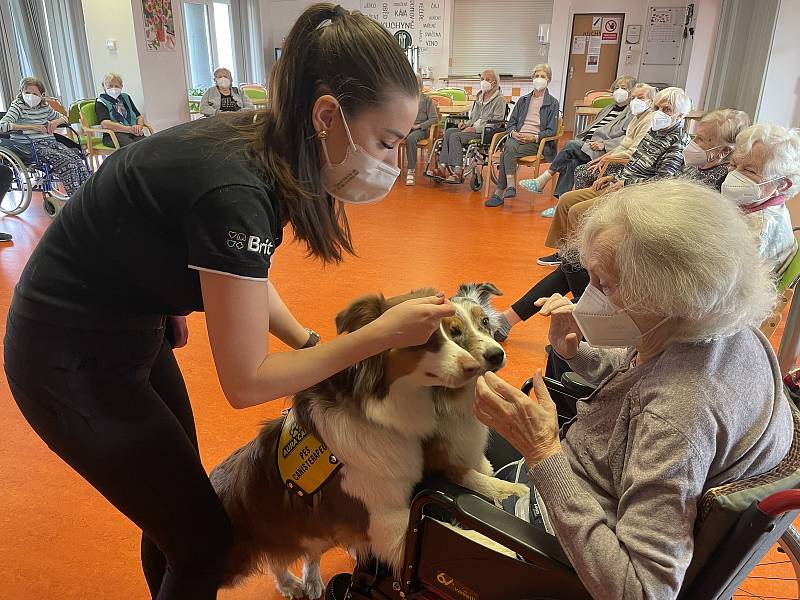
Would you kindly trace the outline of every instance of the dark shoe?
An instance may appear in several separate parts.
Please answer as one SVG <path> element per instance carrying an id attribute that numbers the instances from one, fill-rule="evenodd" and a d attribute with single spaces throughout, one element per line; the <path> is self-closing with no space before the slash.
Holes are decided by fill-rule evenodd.
<path id="1" fill-rule="evenodd" d="M 558 252 L 554 253 L 554 254 L 538 258 L 536 263 L 543 266 L 560 266 L 561 262 L 560 256 Z"/>
<path id="2" fill-rule="evenodd" d="M 484 202 L 484 206 L 489 207 L 498 207 L 504 205 L 504 200 L 497 194 L 493 194 Z"/>
<path id="3" fill-rule="evenodd" d="M 515 198 L 517 194 L 515 187 L 508 187 L 503 195 L 503 198 L 506 199 Z"/>
<path id="4" fill-rule="evenodd" d="M 0 242 L 11 242 L 13 239 L 12 235 L 7 233 L 1 232 L 0 233 Z"/>

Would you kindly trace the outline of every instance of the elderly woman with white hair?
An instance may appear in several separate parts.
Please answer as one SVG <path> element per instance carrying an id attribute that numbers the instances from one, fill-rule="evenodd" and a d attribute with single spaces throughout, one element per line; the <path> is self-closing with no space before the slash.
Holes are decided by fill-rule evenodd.
<path id="1" fill-rule="evenodd" d="M 575 229 L 582 216 L 599 196 L 620 189 L 624 186 L 645 181 L 673 177 L 683 168 L 683 151 L 690 141 L 684 129 L 684 119 L 691 109 L 691 99 L 681 88 L 671 87 L 661 91 L 656 95 L 650 130 L 642 140 L 630 161 L 618 175 L 609 175 L 598 178 L 590 188 L 570 191 L 561 196 L 545 241 L 545 246 L 558 249 Z M 538 264 L 546 266 L 559 266 L 561 257 L 556 253 L 537 259 Z"/>
<path id="2" fill-rule="evenodd" d="M 254 104 L 251 99 L 232 84 L 232 75 L 229 69 L 220 67 L 216 69 L 213 74 L 215 85 L 207 89 L 201 99 L 199 111 L 208 118 L 220 112 L 235 112 L 241 110 L 255 110 Z"/>
<path id="3" fill-rule="evenodd" d="M 103 78 L 102 85 L 104 90 L 95 101 L 95 110 L 98 121 L 103 128 L 114 132 L 118 145 L 122 147 L 143 139 L 145 124 L 144 118 L 129 95 L 123 91 L 123 80 L 121 75 L 111 71 Z M 106 133 L 103 137 L 103 143 L 107 146 L 114 147 L 114 143 L 110 134 Z"/>
<path id="4" fill-rule="evenodd" d="M 772 124 L 756 124 L 741 131 L 736 138 L 735 148 L 731 157 L 732 170 L 721 184 L 722 195 L 729 199 L 744 212 L 752 233 L 758 241 L 760 254 L 769 262 L 775 272 L 779 274 L 783 272 L 798 249 L 785 203 L 800 182 L 800 130 L 787 128 Z"/>
<path id="5" fill-rule="evenodd" d="M 591 278 L 591 284 L 577 304 L 558 294 L 539 300 L 542 315 L 550 318 L 549 343 L 573 371 L 599 387 L 591 396 L 577 403 L 577 418 L 559 433 L 555 406 L 537 370 L 532 399 L 491 373 L 478 380 L 476 414 L 516 448 L 528 473 L 526 480 L 534 489 L 531 515 L 545 509 L 546 525 L 551 527 L 587 590 L 596 598 L 676 598 L 694 550 L 693 534 L 700 499 L 709 488 L 765 473 L 782 461 L 792 443 L 793 421 L 772 347 L 757 327 L 775 304 L 776 292 L 769 267 L 759 255 L 756 243 L 745 243 L 749 228 L 739 209 L 708 188 L 682 179 L 628 186 L 597 204 L 587 215 L 574 245 Z"/>
<path id="6" fill-rule="evenodd" d="M 53 135 L 57 129 L 67 125 L 67 117 L 55 111 L 47 102 L 45 84 L 37 77 L 24 77 L 20 84 L 18 96 L 12 101 L 6 113 L 0 120 L 0 133 L 10 133 L 10 139 L 7 143 L 20 151 L 26 158 L 30 157 L 34 147 L 39 160 L 48 164 L 52 173 L 61 181 L 67 194 L 71 196 L 90 175 L 82 156 L 75 143 L 61 135 L 58 139 Z"/>
<path id="7" fill-rule="evenodd" d="M 634 116 L 631 104 L 632 93 L 638 83 L 635 77 L 623 74 L 612 83 L 613 102 L 600 111 L 593 122 L 566 144 L 551 163 L 548 169 L 536 178 L 519 182 L 522 187 L 536 193 L 540 193 L 549 180 L 558 172 L 559 177 L 553 194 L 556 198 L 573 189 L 575 171 L 577 167 L 618 148 L 625 137 L 628 126 Z"/>
<path id="8" fill-rule="evenodd" d="M 426 175 L 453 184 L 463 183 L 463 152 L 465 145 L 473 139 L 481 137 L 484 130 L 492 121 L 503 121 L 506 113 L 506 101 L 501 89 L 498 74 L 494 69 L 485 69 L 480 76 L 480 91 L 477 95 L 468 119 L 462 122 L 456 127 L 446 129 L 443 135 L 442 145 L 437 160 L 438 166 L 426 172 Z"/>
<path id="9" fill-rule="evenodd" d="M 739 133 L 750 125 L 750 118 L 748 114 L 740 110 L 725 108 L 706 113 L 697 123 L 693 139 L 684 150 L 684 167 L 681 173 L 720 192 L 723 182 L 728 174 L 731 156 Z"/>
<path id="10" fill-rule="evenodd" d="M 518 160 L 523 157 L 537 154 L 540 139 L 556 135 L 559 111 L 559 103 L 549 92 L 547 87 L 552 79 L 552 71 L 550 65 L 542 63 L 535 66 L 533 76 L 533 91 L 518 100 L 511 114 L 506 129 L 508 135 L 499 162 L 499 175 L 495 192 L 483 203 L 488 207 L 501 206 L 506 198 L 512 198 L 516 196 L 515 180 Z M 545 144 L 543 160 L 547 162 L 558 160 L 555 140 Z"/>

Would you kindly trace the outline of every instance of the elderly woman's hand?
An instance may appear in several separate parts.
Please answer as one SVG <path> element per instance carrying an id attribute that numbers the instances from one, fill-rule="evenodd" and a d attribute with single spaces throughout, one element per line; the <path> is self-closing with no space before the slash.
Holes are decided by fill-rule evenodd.
<path id="1" fill-rule="evenodd" d="M 614 182 L 615 178 L 614 176 L 605 176 L 597 179 L 592 186 L 592 189 L 599 192 L 605 187 L 609 185 Z"/>
<path id="2" fill-rule="evenodd" d="M 590 143 L 591 150 L 600 151 L 604 149 L 604 143 L 601 141 L 594 141 Z"/>
<path id="3" fill-rule="evenodd" d="M 567 298 L 557 293 L 547 298 L 540 298 L 534 304 L 540 308 L 539 315 L 551 317 L 548 338 L 550 344 L 563 359 L 572 359 L 577 353 L 578 347 L 582 334 L 572 314 L 575 305 Z"/>
<path id="4" fill-rule="evenodd" d="M 138 136 L 142 136 L 143 134 L 143 126 L 139 124 L 134 124 L 136 125 L 131 126 L 131 133 L 134 135 Z"/>
<path id="5" fill-rule="evenodd" d="M 521 453 L 530 468 L 561 450 L 558 428 L 556 409 L 543 381 L 541 371 L 537 370 L 534 376 L 534 398 L 529 397 L 491 372 L 477 379 L 475 412 L 479 420 L 499 433 Z"/>

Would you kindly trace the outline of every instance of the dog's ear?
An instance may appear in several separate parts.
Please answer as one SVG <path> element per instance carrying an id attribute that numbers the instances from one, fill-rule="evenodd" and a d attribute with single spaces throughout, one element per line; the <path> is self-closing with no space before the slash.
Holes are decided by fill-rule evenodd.
<path id="1" fill-rule="evenodd" d="M 378 318 L 386 310 L 386 300 L 382 294 L 376 294 L 363 297 L 355 301 L 337 315 L 335 319 L 337 334 L 355 331 Z"/>
<path id="2" fill-rule="evenodd" d="M 476 285 L 476 289 L 482 302 L 490 300 L 490 296 L 502 296 L 503 294 L 493 283 L 489 282 L 483 282 Z"/>

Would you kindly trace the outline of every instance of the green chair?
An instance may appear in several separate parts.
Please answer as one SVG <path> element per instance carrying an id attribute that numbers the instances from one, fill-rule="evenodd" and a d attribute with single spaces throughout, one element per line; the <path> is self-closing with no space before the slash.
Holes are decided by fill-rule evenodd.
<path id="1" fill-rule="evenodd" d="M 240 87 L 241 91 L 258 107 L 266 106 L 268 99 L 268 91 L 264 86 L 256 84 L 242 84 Z"/>
<path id="2" fill-rule="evenodd" d="M 100 157 L 109 155 L 120 148 L 120 145 L 115 132 L 102 127 L 98 121 L 95 109 L 95 101 L 90 101 L 82 104 L 79 109 L 80 122 L 82 131 L 86 134 L 87 154 L 95 169 L 99 167 Z M 103 138 L 104 134 L 108 133 L 114 146 L 110 146 L 104 143 Z M 147 129 L 151 135 L 155 132 L 150 125 L 144 123 L 143 127 Z"/>
<path id="3" fill-rule="evenodd" d="M 797 251 L 779 277 L 777 282 L 777 286 L 779 295 L 778 301 L 773 311 L 770 315 L 761 325 L 760 329 L 768 339 L 775 331 L 782 320 L 784 310 L 791 303 L 798 281 L 800 281 L 800 251 Z"/>
<path id="4" fill-rule="evenodd" d="M 592 107 L 597 108 L 604 108 L 614 103 L 613 97 L 600 97 L 592 100 Z"/>
<path id="5" fill-rule="evenodd" d="M 460 88 L 442 88 L 427 93 L 430 95 L 444 96 L 450 98 L 455 103 L 467 102 L 468 96 L 465 90 Z"/>
<path id="6" fill-rule="evenodd" d="M 68 121 L 70 125 L 80 125 L 80 107 L 85 104 L 89 103 L 94 104 L 95 100 L 93 99 L 83 99 L 75 101 L 71 104 L 67 112 Z M 79 142 L 86 152 L 88 153 L 87 137 L 80 129 Z"/>

